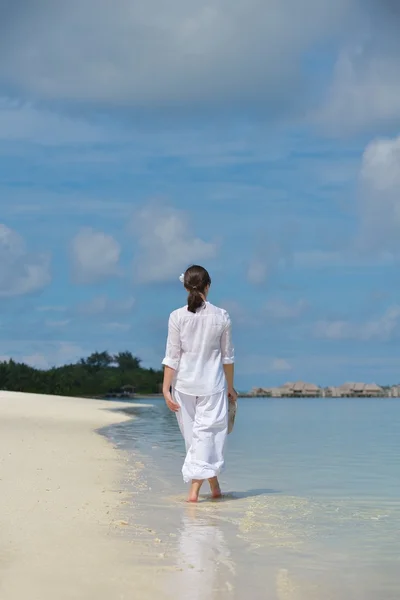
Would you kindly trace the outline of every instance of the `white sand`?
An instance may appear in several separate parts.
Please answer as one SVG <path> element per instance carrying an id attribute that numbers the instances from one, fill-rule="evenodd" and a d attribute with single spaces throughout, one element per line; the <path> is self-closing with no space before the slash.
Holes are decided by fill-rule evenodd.
<path id="1" fill-rule="evenodd" d="M 124 538 L 116 535 L 122 499 L 120 483 L 126 463 L 108 441 L 94 430 L 128 418 L 124 413 L 110 411 L 110 402 L 7 392 L 0 393 L 0 600 L 115 600 L 154 597 L 145 593 L 146 581 L 134 572 L 132 548 Z M 118 403 L 112 403 L 112 407 L 118 408 Z"/>

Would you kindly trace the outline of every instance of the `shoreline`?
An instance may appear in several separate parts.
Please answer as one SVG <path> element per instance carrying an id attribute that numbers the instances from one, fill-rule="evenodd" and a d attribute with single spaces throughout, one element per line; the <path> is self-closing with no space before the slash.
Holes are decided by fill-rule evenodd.
<path id="1" fill-rule="evenodd" d="M 140 590 L 142 599 L 147 597 L 145 576 L 135 566 L 140 550 L 120 533 L 128 523 L 123 520 L 128 494 L 121 484 L 128 474 L 126 459 L 98 430 L 133 418 L 122 411 L 129 403 L 97 400 L 0 391 L 0 597 L 4 600 L 53 600 L 125 598 L 132 597 L 132 580 Z"/>

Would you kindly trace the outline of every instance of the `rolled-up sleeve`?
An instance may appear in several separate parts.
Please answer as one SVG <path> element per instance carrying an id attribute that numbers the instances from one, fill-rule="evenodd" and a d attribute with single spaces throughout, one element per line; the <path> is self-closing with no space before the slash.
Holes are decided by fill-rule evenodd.
<path id="1" fill-rule="evenodd" d="M 176 314 L 172 313 L 169 318 L 168 327 L 168 334 L 166 348 L 166 353 L 164 358 L 162 364 L 171 368 L 177 370 L 180 362 L 181 354 L 181 346 L 179 326 Z"/>
<path id="2" fill-rule="evenodd" d="M 226 315 L 226 323 L 221 338 L 221 348 L 222 360 L 223 364 L 234 364 L 234 348 L 232 340 L 232 327 L 231 320 L 227 312 Z"/>

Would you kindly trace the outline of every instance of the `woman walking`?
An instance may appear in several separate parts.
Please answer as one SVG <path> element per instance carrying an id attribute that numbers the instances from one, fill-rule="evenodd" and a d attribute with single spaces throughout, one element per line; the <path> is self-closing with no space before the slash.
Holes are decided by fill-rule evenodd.
<path id="1" fill-rule="evenodd" d="M 202 266 L 194 265 L 187 269 L 181 279 L 188 294 L 187 305 L 172 312 L 169 318 L 166 355 L 163 361 L 164 368 L 163 395 L 169 408 L 177 414 L 178 423 L 186 445 L 186 456 L 182 470 L 184 481 L 191 484 L 188 501 L 197 502 L 201 486 L 207 478 L 209 482 L 213 498 L 221 497 L 221 492 L 218 477 L 224 467 L 224 451 L 228 427 L 228 401 L 236 402 L 237 394 L 234 388 L 234 349 L 232 343 L 230 317 L 226 311 L 213 305 L 207 301 L 211 280 L 207 271 Z"/>

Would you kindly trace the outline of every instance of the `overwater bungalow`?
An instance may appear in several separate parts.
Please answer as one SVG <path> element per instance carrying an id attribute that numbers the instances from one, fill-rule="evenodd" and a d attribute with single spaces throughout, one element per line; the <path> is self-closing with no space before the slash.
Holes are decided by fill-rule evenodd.
<path id="1" fill-rule="evenodd" d="M 361 383 L 349 382 L 335 388 L 327 388 L 332 391 L 329 395 L 333 397 L 381 397 L 385 396 L 385 392 L 383 388 L 374 383 Z"/>
<path id="2" fill-rule="evenodd" d="M 253 396 L 276 397 L 318 397 L 322 395 L 322 390 L 316 384 L 301 382 L 288 382 L 281 386 L 268 388 L 253 388 L 249 394 Z"/>

